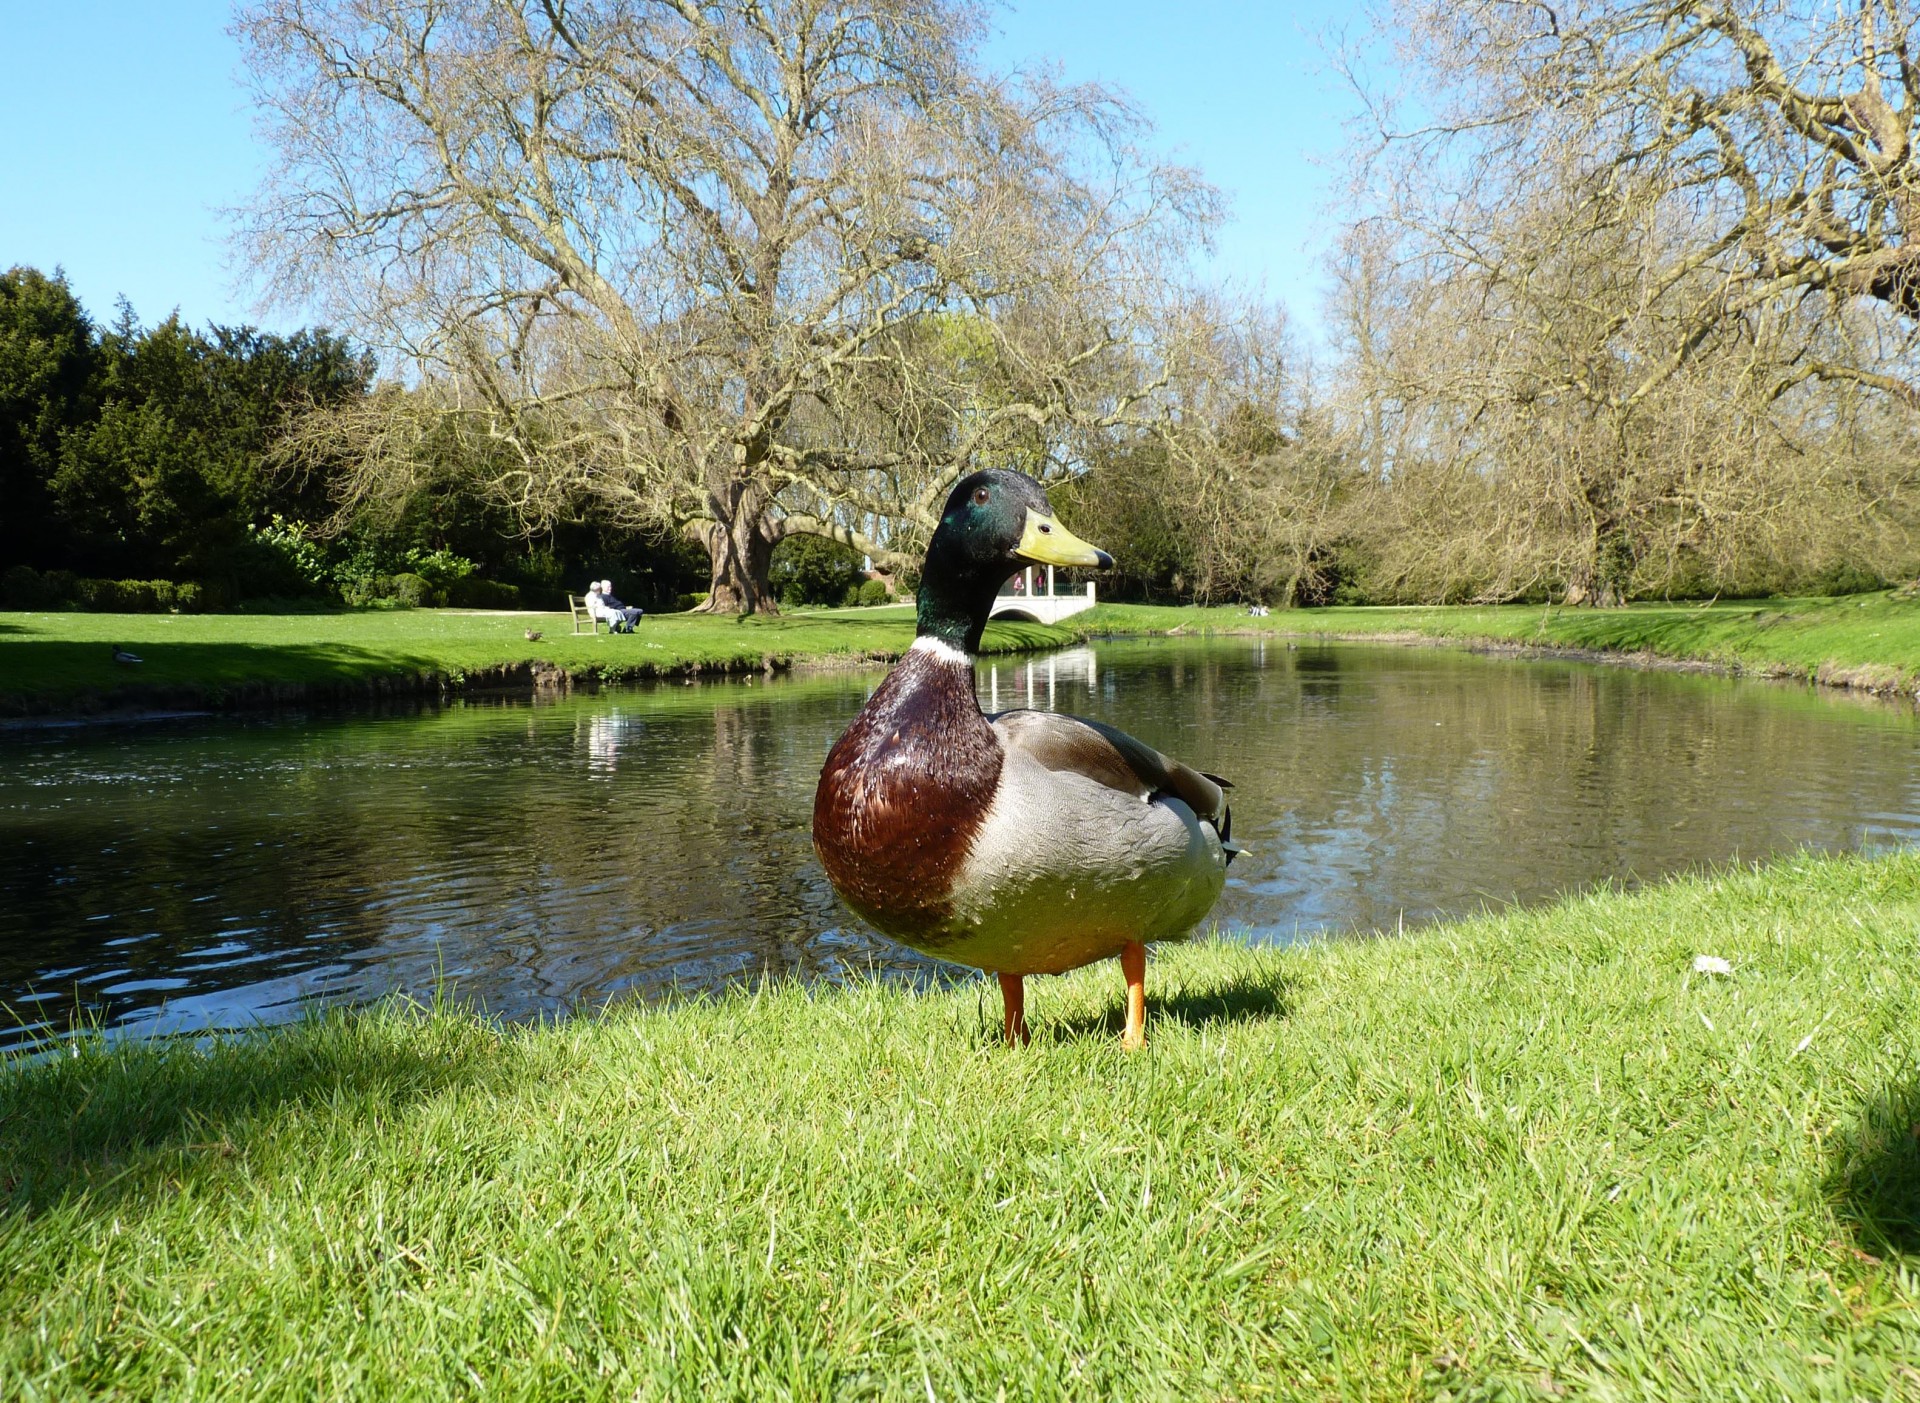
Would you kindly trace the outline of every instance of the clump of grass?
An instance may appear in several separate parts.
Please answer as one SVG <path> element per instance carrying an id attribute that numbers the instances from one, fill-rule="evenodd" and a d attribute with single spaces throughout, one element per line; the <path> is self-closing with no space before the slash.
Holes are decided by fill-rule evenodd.
<path id="1" fill-rule="evenodd" d="M 1160 951 L 1150 971 L 1153 1045 L 1136 1057 L 1116 1047 L 1119 976 L 1106 967 L 1034 984 L 1032 1048 L 1001 1049 L 992 998 L 974 984 L 929 994 L 875 982 L 829 992 L 795 986 L 510 1030 L 448 1008 L 329 1014 L 288 1032 L 195 1045 L 90 1044 L 0 1073 L 1 1395 L 30 1396 L 969 1397 L 1896 1397 L 1920 1392 L 1915 934 L 1920 928 L 1920 853 L 1811 859 L 1431 928 L 1405 938 L 1265 951 L 1212 942 Z M 1730 976 L 1696 973 L 1699 954 L 1726 960 Z"/>

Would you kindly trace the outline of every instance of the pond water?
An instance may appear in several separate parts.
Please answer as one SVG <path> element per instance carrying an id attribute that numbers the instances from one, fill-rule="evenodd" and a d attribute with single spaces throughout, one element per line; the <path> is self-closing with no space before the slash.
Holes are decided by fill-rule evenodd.
<path id="1" fill-rule="evenodd" d="M 966 976 L 874 937 L 838 906 L 809 848 L 811 794 L 826 750 L 880 678 L 879 671 L 656 687 L 554 701 L 496 700 L 337 717 L 290 715 L 17 733 L 0 738 L 0 1006 L 0 1044 L 32 1043 L 85 1019 L 134 1032 L 227 1028 L 286 1019 L 316 998 L 363 1000 L 451 981 L 458 993 L 511 1018 L 776 974 L 833 980 L 875 966 L 921 982 Z M 1521 663 L 1440 650 L 1234 639 L 1127 641 L 980 667 L 983 704 L 1045 706 L 1101 718 L 1234 783 L 1235 834 L 1251 851 L 1233 867 L 1218 917 L 1253 940 L 1374 928 L 1800 848 L 1849 849 L 1910 843 L 1920 836 L 1920 724 L 1912 710 L 1764 683 L 1556 662 Z"/>

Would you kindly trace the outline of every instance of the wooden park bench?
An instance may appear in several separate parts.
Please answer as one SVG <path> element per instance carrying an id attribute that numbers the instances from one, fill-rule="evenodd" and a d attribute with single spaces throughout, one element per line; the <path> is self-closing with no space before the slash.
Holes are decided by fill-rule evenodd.
<path id="1" fill-rule="evenodd" d="M 576 635 L 581 632 L 583 623 L 588 626 L 588 631 L 597 634 L 603 620 L 589 613 L 583 597 L 569 593 L 568 597 L 572 616 L 573 631 Z"/>

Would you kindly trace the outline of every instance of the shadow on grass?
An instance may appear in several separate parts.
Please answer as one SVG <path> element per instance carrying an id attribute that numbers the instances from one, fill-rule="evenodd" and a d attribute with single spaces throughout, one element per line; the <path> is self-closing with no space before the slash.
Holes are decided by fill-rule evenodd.
<path id="1" fill-rule="evenodd" d="M 119 1044 L 96 1040 L 63 1048 L 35 1061 L 0 1066 L 0 1209 L 36 1215 L 62 1203 L 82 1202 L 89 1211 L 109 1211 L 126 1199 L 173 1191 L 243 1155 L 249 1141 L 295 1115 L 349 1121 L 389 1116 L 409 1105 L 494 1076 L 501 1055 L 499 1034 L 477 1019 L 392 1012 L 322 1015 L 305 1025 L 199 1045 L 185 1040 Z"/>
<path id="2" fill-rule="evenodd" d="M 1156 996 L 1150 975 L 1147 987 L 1148 1033 L 1150 1040 L 1156 1027 L 1178 1022 L 1193 1030 L 1220 1024 L 1234 1024 L 1284 1019 L 1291 1010 L 1294 981 L 1275 971 L 1218 983 L 1196 979 Z M 1093 1036 L 1119 1037 L 1125 1026 L 1124 1000 L 1099 1014 L 1043 1020 L 1034 1029 L 1036 1036 L 1052 1036 L 1065 1041 Z"/>
<path id="3" fill-rule="evenodd" d="M 137 665 L 115 663 L 110 643 L 34 638 L 7 645 L 7 677 L 1 694 L 17 701 L 58 703 L 89 696 L 113 703 L 175 704 L 214 701 L 289 684 L 306 687 L 349 685 L 376 678 L 426 673 L 438 665 L 425 655 L 335 643 L 253 643 L 145 642 L 133 647 L 144 661 Z"/>
<path id="4" fill-rule="evenodd" d="M 1858 1120 L 1843 1139 L 1827 1187 L 1841 1217 L 1849 1223 L 1861 1248 L 1877 1255 L 1920 1255 L 1920 1081 L 1919 1077 L 1894 1087 L 1864 1107 Z"/>

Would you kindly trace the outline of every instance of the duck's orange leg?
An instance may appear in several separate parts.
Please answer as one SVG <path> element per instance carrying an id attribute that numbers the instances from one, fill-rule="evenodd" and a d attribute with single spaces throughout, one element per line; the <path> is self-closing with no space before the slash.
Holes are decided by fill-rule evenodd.
<path id="1" fill-rule="evenodd" d="M 1126 1006 L 1126 1022 L 1121 1045 L 1128 1050 L 1135 1050 L 1145 1047 L 1145 1004 L 1144 981 L 1146 961 L 1146 946 L 1140 942 L 1128 942 L 1121 948 L 1120 959 L 1127 987 Z"/>
<path id="2" fill-rule="evenodd" d="M 1004 1035 L 1007 1046 L 1030 1044 L 1030 1034 L 1024 1016 L 1024 975 L 1000 973 L 998 978 L 1003 998 L 1004 1020 Z"/>

